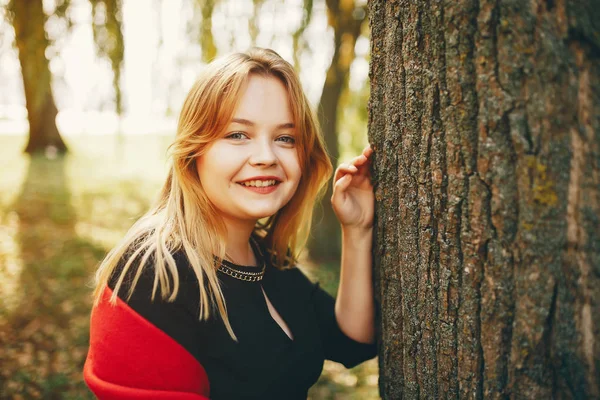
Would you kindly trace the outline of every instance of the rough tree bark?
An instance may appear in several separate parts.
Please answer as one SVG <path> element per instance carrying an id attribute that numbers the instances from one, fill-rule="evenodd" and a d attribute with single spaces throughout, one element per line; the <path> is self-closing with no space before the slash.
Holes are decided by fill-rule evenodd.
<path id="1" fill-rule="evenodd" d="M 370 6 L 372 36 L 371 93 L 368 135 L 375 150 L 374 169 L 376 192 L 375 286 L 380 313 L 380 391 L 383 399 L 418 398 L 600 398 L 600 1 L 477 0 L 427 1 L 372 0 Z"/>
<path id="2" fill-rule="evenodd" d="M 8 5 L 9 15 L 15 31 L 16 44 L 19 51 L 19 58 L 22 74 L 29 125 L 29 140 L 24 152 L 28 153 L 43 152 L 50 146 L 54 146 L 59 153 L 67 152 L 67 148 L 60 135 L 55 122 L 58 111 L 53 98 L 51 87 L 51 74 L 45 52 L 48 46 L 48 41 L 44 28 L 46 17 L 43 10 L 42 0 L 12 0 Z"/>
<path id="3" fill-rule="evenodd" d="M 328 22 L 334 31 L 334 52 L 331 63 L 328 69 L 318 108 L 318 117 L 323 133 L 327 149 L 335 168 L 339 157 L 337 124 L 339 103 L 343 91 L 347 88 L 351 63 L 355 57 L 355 47 L 356 41 L 360 34 L 362 25 L 366 18 L 366 6 L 358 6 L 356 0 L 326 0 L 328 15 Z M 339 260 L 341 253 L 341 234 L 339 223 L 331 206 L 332 186 L 331 181 L 319 207 L 315 210 L 313 227 L 308 244 L 309 253 L 312 259 L 318 261 L 332 261 Z"/>

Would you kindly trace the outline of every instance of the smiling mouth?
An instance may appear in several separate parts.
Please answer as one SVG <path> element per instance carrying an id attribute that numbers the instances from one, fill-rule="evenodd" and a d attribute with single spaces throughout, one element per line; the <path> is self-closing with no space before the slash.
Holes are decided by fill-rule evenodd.
<path id="1" fill-rule="evenodd" d="M 252 187 L 256 188 L 269 187 L 275 186 L 281 183 L 281 182 L 274 180 L 270 180 L 262 181 L 257 180 L 253 181 L 239 182 L 237 183 L 245 187 Z"/>

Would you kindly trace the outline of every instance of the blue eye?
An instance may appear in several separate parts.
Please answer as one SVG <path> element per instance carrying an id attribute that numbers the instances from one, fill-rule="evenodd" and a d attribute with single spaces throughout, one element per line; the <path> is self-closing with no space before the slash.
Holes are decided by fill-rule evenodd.
<path id="1" fill-rule="evenodd" d="M 282 136 L 277 139 L 280 140 L 280 139 L 284 142 L 290 144 L 294 144 L 295 142 L 295 138 L 291 136 Z"/>
<path id="2" fill-rule="evenodd" d="M 248 137 L 242 132 L 234 132 L 226 136 L 225 137 L 225 138 L 230 139 L 242 139 L 246 137 Z"/>

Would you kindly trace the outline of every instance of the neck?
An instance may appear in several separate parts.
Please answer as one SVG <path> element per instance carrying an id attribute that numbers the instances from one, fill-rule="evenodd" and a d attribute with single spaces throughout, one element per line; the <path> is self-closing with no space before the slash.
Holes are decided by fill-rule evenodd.
<path id="1" fill-rule="evenodd" d="M 249 242 L 252 233 L 255 225 L 255 221 L 249 221 L 229 220 L 225 219 L 224 221 L 227 228 L 227 237 L 226 252 L 233 262 L 240 265 L 256 265 L 256 259 Z"/>

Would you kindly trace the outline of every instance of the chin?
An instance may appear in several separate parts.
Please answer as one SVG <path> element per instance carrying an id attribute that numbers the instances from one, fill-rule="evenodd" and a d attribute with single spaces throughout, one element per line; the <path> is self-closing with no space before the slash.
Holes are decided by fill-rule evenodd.
<path id="1" fill-rule="evenodd" d="M 273 211 L 275 212 L 271 212 L 257 213 L 256 212 L 252 213 L 251 219 L 257 220 L 261 219 L 268 218 L 275 214 L 278 211 Z"/>
<path id="2" fill-rule="evenodd" d="M 257 202 L 253 204 L 249 202 L 242 207 L 238 208 L 238 215 L 245 215 L 247 218 L 256 220 L 270 217 L 274 215 L 278 212 L 284 207 L 287 202 L 275 201 L 277 202 Z"/>
<path id="3" fill-rule="evenodd" d="M 256 208 L 249 210 L 243 210 L 246 212 L 241 212 L 246 215 L 246 218 L 251 219 L 260 219 L 267 218 L 275 214 L 276 214 L 279 209 L 275 209 L 271 207 L 264 207 L 266 208 L 262 208 L 258 209 Z"/>

